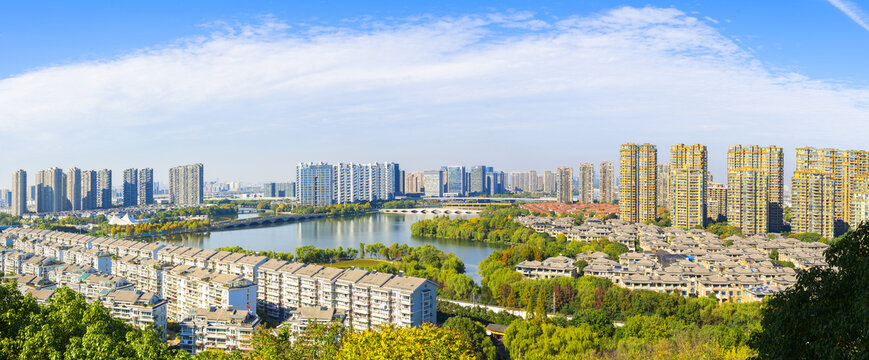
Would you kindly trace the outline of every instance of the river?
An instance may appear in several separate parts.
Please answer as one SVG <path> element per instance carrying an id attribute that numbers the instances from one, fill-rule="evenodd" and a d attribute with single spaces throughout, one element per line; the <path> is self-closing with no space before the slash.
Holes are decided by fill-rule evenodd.
<path id="1" fill-rule="evenodd" d="M 394 214 L 377 213 L 351 217 L 319 219 L 301 222 L 242 228 L 204 233 L 169 235 L 160 240 L 179 243 L 189 246 L 211 249 L 227 246 L 240 246 L 246 249 L 259 251 L 268 250 L 283 252 L 294 252 L 297 247 L 311 245 L 322 248 L 334 248 L 338 246 L 357 249 L 359 243 L 372 244 L 378 242 L 388 246 L 393 243 L 406 244 L 416 247 L 425 244 L 431 244 L 447 253 L 452 252 L 464 262 L 467 274 L 479 284 L 480 278 L 477 269 L 479 262 L 495 251 L 505 247 L 501 245 L 459 240 L 416 238 L 411 236 L 410 226 L 416 221 L 433 217 L 433 215 L 411 214 Z M 256 215 L 239 215 L 243 218 Z"/>

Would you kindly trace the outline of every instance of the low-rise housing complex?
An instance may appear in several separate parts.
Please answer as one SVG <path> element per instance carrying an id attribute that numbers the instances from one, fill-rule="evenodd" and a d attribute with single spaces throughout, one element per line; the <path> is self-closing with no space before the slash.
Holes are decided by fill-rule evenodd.
<path id="1" fill-rule="evenodd" d="M 810 243 L 778 236 L 771 238 L 756 235 L 743 238 L 735 235 L 722 240 L 716 235 L 700 229 L 687 230 L 676 227 L 661 228 L 656 226 L 610 220 L 605 223 L 598 219 L 591 219 L 581 226 L 575 226 L 570 218 L 524 216 L 514 219 L 517 223 L 554 236 L 564 234 L 568 240 L 586 241 L 606 238 L 629 246 L 629 252 L 621 254 L 617 262 L 602 253 L 583 253 L 575 259 L 559 256 L 539 261 L 527 261 L 517 264 L 516 271 L 534 279 L 562 276 L 588 275 L 610 279 L 614 284 L 631 289 L 642 289 L 693 297 L 713 296 L 722 301 L 742 302 L 757 301 L 792 286 L 796 281 L 796 269 L 778 265 L 772 260 L 792 262 L 797 270 L 827 266 L 823 254 L 829 245 L 817 242 Z M 573 263 L 577 260 L 584 260 L 588 264 L 579 275 Z M 771 257 L 777 253 L 777 260 Z"/>
<path id="2" fill-rule="evenodd" d="M 321 320 L 326 312 L 357 330 L 365 330 L 389 323 L 407 327 L 436 322 L 436 284 L 426 279 L 354 269 L 340 269 L 274 259 L 262 256 L 157 243 L 151 243 L 27 228 L 8 228 L 2 233 L 8 247 L 0 250 L 0 269 L 6 274 L 17 274 L 18 287 L 33 294 L 40 301 L 47 301 L 58 286 L 66 286 L 80 293 L 90 302 L 100 301 L 120 318 L 135 326 L 159 329 L 164 337 L 167 319 L 181 324 L 180 347 L 192 353 L 207 349 L 248 350 L 253 329 L 262 321 L 257 315 L 258 307 L 270 320 L 295 322 L 297 328 L 304 328 L 299 319 Z"/>

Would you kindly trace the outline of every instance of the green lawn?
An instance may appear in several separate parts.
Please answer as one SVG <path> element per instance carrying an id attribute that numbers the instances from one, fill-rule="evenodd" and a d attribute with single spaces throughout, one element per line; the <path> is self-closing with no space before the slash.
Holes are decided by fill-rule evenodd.
<path id="1" fill-rule="evenodd" d="M 323 266 L 339 268 L 360 267 L 375 267 L 381 264 L 388 264 L 393 262 L 387 260 L 377 259 L 364 258 L 362 259 L 357 259 L 341 261 L 335 263 L 317 264 Z"/>

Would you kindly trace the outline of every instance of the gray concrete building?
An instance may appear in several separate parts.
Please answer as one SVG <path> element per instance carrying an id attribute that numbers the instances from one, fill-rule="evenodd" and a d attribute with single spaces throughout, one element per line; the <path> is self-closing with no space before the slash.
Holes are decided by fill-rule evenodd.
<path id="1" fill-rule="evenodd" d="M 97 175 L 97 181 L 96 202 L 97 208 L 111 208 L 112 204 L 112 171 L 108 169 L 101 169 Z"/>
<path id="2" fill-rule="evenodd" d="M 170 196 L 170 202 L 177 205 L 195 205 L 202 204 L 204 199 L 203 190 L 204 168 L 203 164 L 198 163 L 170 168 L 169 178 Z"/>
<path id="3" fill-rule="evenodd" d="M 12 190 L 11 213 L 14 215 L 21 215 L 27 212 L 27 175 L 25 170 L 18 170 L 13 173 L 12 183 L 13 185 Z"/>
<path id="4" fill-rule="evenodd" d="M 138 179 L 138 186 L 137 190 L 138 194 L 138 205 L 149 205 L 155 203 L 154 198 L 153 168 L 144 168 L 139 170 Z"/>
<path id="5" fill-rule="evenodd" d="M 123 182 L 123 204 L 125 207 L 134 206 L 138 206 L 138 170 L 134 168 L 124 169 Z"/>

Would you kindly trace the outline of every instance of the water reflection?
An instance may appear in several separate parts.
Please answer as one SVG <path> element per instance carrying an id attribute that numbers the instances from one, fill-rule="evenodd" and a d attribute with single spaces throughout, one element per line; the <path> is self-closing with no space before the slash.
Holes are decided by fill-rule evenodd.
<path id="1" fill-rule="evenodd" d="M 353 217 L 322 219 L 297 223 L 287 223 L 196 234 L 183 234 L 163 236 L 157 240 L 180 243 L 189 246 L 212 249 L 227 246 L 238 246 L 253 250 L 271 250 L 283 252 L 294 252 L 297 247 L 309 245 L 332 248 L 339 246 L 346 248 L 358 248 L 358 243 L 372 244 L 378 242 L 388 245 L 394 243 L 418 246 L 425 244 L 433 244 L 443 251 L 455 253 L 465 264 L 467 273 L 479 282 L 480 278 L 477 272 L 478 263 L 494 251 L 503 248 L 501 245 L 459 240 L 415 238 L 411 236 L 410 225 L 421 219 L 431 218 L 435 215 L 413 214 L 373 214 Z"/>

